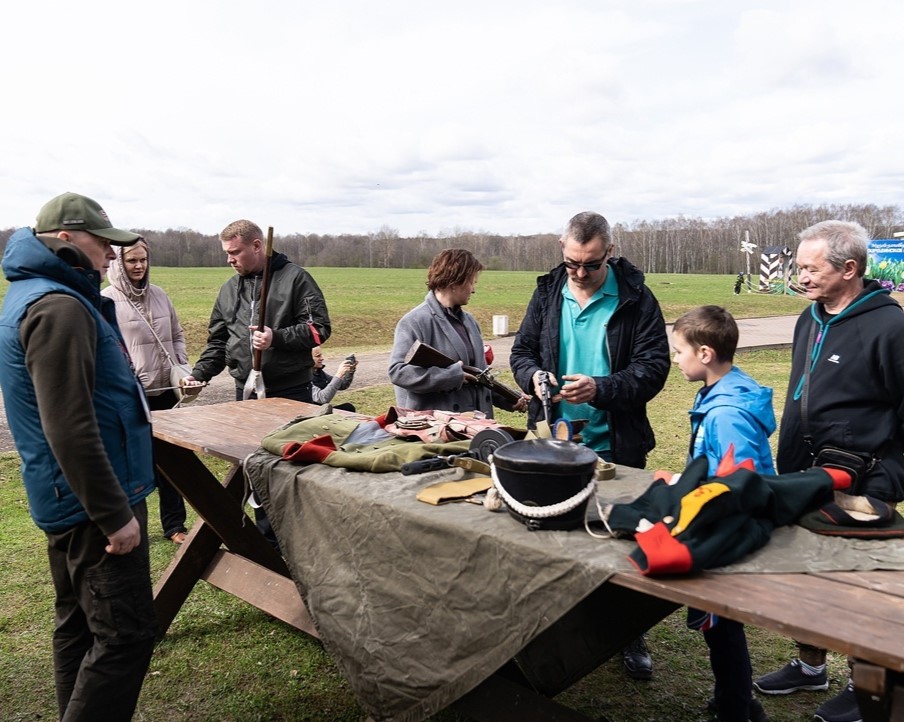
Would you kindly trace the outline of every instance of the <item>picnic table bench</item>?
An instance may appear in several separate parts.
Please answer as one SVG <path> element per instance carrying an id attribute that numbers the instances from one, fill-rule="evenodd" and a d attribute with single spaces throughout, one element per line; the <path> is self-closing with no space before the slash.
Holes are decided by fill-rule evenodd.
<path id="1" fill-rule="evenodd" d="M 617 572 L 537 637 L 508 665 L 459 698 L 455 707 L 477 719 L 510 720 L 548 719 L 581 720 L 585 717 L 548 699 L 591 671 L 637 635 L 685 604 L 855 657 L 854 680 L 865 720 L 904 720 L 904 573 L 891 571 L 776 574 L 732 574 L 706 573 L 674 578 L 653 578 L 630 572 Z M 313 413 L 318 407 L 284 399 L 264 399 L 154 411 L 155 458 L 158 468 L 196 511 L 200 518 L 155 587 L 155 605 L 163 635 L 197 582 L 203 579 L 315 638 L 319 635 L 282 557 L 271 547 L 243 511 L 245 488 L 241 463 L 259 447 L 261 437 L 302 414 Z M 222 483 L 203 464 L 200 455 L 215 456 L 232 464 Z M 619 467 L 620 476 L 636 476 L 640 493 L 650 481 L 649 472 Z M 583 653 L 572 644 L 577 633 L 583 641 Z"/>

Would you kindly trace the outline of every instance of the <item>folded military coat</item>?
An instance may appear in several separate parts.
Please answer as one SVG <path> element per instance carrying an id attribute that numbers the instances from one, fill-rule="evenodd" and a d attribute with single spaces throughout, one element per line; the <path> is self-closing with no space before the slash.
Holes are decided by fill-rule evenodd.
<path id="1" fill-rule="evenodd" d="M 776 527 L 792 524 L 803 514 L 832 500 L 834 489 L 850 486 L 850 476 L 836 470 L 817 467 L 805 471 L 779 475 L 764 475 L 730 462 L 713 477 L 708 477 L 708 462 L 704 456 L 691 462 L 681 474 L 668 481 L 661 479 L 654 481 L 643 494 L 632 502 L 612 505 L 604 515 L 608 527 L 614 532 L 634 536 L 638 546 L 630 555 L 631 560 L 643 574 L 674 574 L 719 567 L 733 562 L 765 545 Z"/>

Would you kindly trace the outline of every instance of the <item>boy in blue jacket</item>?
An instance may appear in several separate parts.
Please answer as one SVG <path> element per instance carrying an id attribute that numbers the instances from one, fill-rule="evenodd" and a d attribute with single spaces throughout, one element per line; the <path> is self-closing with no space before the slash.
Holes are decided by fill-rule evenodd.
<path id="1" fill-rule="evenodd" d="M 714 476 L 720 460 L 734 447 L 734 457 L 738 463 L 751 458 L 758 473 L 775 474 L 768 437 L 776 430 L 771 389 L 761 386 L 733 364 L 739 334 L 737 324 L 731 314 L 721 307 L 709 305 L 689 311 L 675 322 L 671 333 L 675 362 L 688 382 L 703 382 L 690 411 L 691 431 L 688 462 L 703 455 L 708 459 L 710 476 Z M 688 608 L 688 627 L 702 631 L 710 652 L 710 660 L 715 679 L 715 696 L 711 704 L 720 722 L 761 722 L 768 719 L 762 707 L 752 694 L 752 671 L 744 628 L 741 623 L 698 610 Z"/>

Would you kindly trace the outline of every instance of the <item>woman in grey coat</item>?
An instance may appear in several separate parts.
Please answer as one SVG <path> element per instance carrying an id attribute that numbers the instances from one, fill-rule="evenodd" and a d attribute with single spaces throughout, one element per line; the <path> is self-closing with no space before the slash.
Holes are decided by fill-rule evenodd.
<path id="1" fill-rule="evenodd" d="M 464 370 L 464 365 L 483 369 L 486 365 L 483 340 L 476 319 L 462 309 L 474 294 L 479 274 L 484 268 L 472 253 L 463 249 L 445 249 L 431 261 L 426 284 L 429 289 L 424 302 L 403 316 L 397 324 L 388 372 L 395 389 L 396 403 L 402 408 L 420 410 L 479 411 L 493 419 L 493 405 L 510 410 L 525 410 L 526 396 L 514 406 L 495 396 L 490 389 L 476 383 L 476 378 Z M 416 340 L 431 346 L 457 362 L 446 368 L 436 367 L 427 368 L 405 363 L 405 357 Z"/>

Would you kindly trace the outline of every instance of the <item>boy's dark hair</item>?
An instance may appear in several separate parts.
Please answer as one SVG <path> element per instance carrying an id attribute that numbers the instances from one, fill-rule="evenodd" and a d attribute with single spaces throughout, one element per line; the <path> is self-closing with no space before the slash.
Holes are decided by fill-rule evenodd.
<path id="1" fill-rule="evenodd" d="M 731 314 L 725 309 L 719 306 L 708 305 L 696 308 L 683 314 L 673 325 L 673 332 L 679 332 L 687 342 L 697 348 L 705 345 L 713 349 L 718 360 L 722 362 L 733 362 L 734 355 L 737 348 L 739 333 L 737 323 Z"/>

